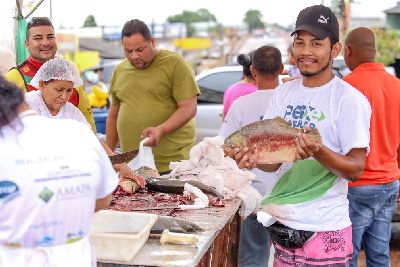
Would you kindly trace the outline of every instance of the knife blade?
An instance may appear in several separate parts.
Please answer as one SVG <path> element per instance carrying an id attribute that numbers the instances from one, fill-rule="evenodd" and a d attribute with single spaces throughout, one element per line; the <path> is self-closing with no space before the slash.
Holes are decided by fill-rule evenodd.
<path id="1" fill-rule="evenodd" d="M 210 194 L 219 198 L 223 199 L 223 195 L 218 192 L 215 188 L 206 185 L 198 181 L 192 180 L 188 180 L 184 181 L 176 179 L 156 178 L 150 177 L 146 179 L 147 186 L 148 189 L 159 192 L 169 193 L 182 194 L 184 191 L 184 187 L 185 183 L 189 183 L 189 184 L 198 188 L 207 194 Z"/>
<path id="2" fill-rule="evenodd" d="M 177 205 L 172 205 L 170 206 L 162 206 L 148 207 L 144 207 L 134 208 L 129 211 L 141 211 L 154 210 L 171 209 L 179 209 L 181 208 Z"/>
<path id="3" fill-rule="evenodd" d="M 197 224 L 182 218 L 168 216 L 162 215 L 158 215 L 158 219 L 151 229 L 154 230 L 163 230 L 167 229 L 177 231 L 182 230 L 186 232 L 194 232 L 205 231 Z"/>
<path id="4" fill-rule="evenodd" d="M 138 150 L 134 150 L 120 154 L 118 154 L 110 156 L 109 157 L 110 160 L 113 165 L 115 164 L 119 164 L 128 162 L 132 160 L 138 153 Z"/>

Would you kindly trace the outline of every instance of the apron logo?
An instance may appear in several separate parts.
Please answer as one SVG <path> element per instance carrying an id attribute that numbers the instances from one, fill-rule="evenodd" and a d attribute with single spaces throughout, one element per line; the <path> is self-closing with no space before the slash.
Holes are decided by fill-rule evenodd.
<path id="1" fill-rule="evenodd" d="M 46 236 L 42 236 L 44 237 L 40 240 L 35 242 L 35 245 L 40 246 L 46 246 L 44 247 L 52 246 L 54 245 L 54 241 L 55 241 L 54 237 L 47 235 Z"/>
<path id="2" fill-rule="evenodd" d="M 17 184 L 11 181 L 3 180 L 5 181 L 0 181 L 0 201 L 4 203 L 6 203 L 10 201 L 16 197 L 20 195 L 19 186 L 18 188 Z"/>
<path id="3" fill-rule="evenodd" d="M 59 188 L 56 195 L 58 200 L 62 200 L 78 198 L 86 197 L 91 196 L 91 189 L 90 184 L 83 184 L 79 185 L 76 185 L 67 187 Z"/>
<path id="4" fill-rule="evenodd" d="M 48 203 L 53 196 L 54 194 L 51 190 L 46 187 L 44 187 L 40 193 L 39 196 L 40 200 L 41 199 L 46 203 Z"/>
<path id="5" fill-rule="evenodd" d="M 67 238 L 66 243 L 69 244 L 76 242 L 80 240 L 84 237 L 84 232 L 80 230 L 76 233 L 69 233 L 67 234 Z"/>

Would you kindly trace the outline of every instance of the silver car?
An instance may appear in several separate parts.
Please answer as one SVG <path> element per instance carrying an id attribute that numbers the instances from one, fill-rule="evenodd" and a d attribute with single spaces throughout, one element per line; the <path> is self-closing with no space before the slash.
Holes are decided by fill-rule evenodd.
<path id="1" fill-rule="evenodd" d="M 197 112 L 195 117 L 196 125 L 196 141 L 199 142 L 205 137 L 211 137 L 217 135 L 223 120 L 223 99 L 224 91 L 231 85 L 243 79 L 243 67 L 239 65 L 227 66 L 214 68 L 201 73 L 196 76 L 196 80 L 202 94 L 198 98 Z M 280 75 L 279 80 L 281 83 L 283 78 L 289 76 L 285 75 Z"/>
<path id="2" fill-rule="evenodd" d="M 198 98 L 198 102 L 197 111 L 195 119 L 196 123 L 196 142 L 200 141 L 205 137 L 209 137 L 217 135 L 223 119 L 223 99 L 224 91 L 231 85 L 241 80 L 242 80 L 242 71 L 243 67 L 239 65 L 235 66 L 227 66 L 214 68 L 203 72 L 196 76 L 196 80 L 202 94 Z"/>

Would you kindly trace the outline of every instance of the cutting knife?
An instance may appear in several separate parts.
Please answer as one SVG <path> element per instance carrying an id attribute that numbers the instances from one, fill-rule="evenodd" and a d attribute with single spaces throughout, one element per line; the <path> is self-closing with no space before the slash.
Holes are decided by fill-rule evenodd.
<path id="1" fill-rule="evenodd" d="M 172 205 L 170 206 L 162 206 L 148 207 L 144 207 L 134 208 L 129 211 L 141 211 L 154 210 L 171 209 L 179 209 L 181 208 L 177 205 Z"/>
<path id="2" fill-rule="evenodd" d="M 110 160 L 113 165 L 116 164 L 126 163 L 131 161 L 138 153 L 138 150 L 134 150 L 120 154 L 118 154 L 110 156 L 109 157 Z"/>
<path id="3" fill-rule="evenodd" d="M 204 230 L 197 224 L 182 218 L 168 216 L 162 215 L 158 215 L 158 219 L 151 229 L 154 230 L 163 230 L 168 229 L 172 231 L 194 232 L 200 232 Z"/>

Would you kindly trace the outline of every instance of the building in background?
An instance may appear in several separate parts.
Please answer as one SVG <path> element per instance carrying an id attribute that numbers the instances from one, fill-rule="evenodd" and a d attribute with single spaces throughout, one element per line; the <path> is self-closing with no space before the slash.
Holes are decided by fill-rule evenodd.
<path id="1" fill-rule="evenodd" d="M 386 20 L 387 26 L 388 26 L 393 29 L 400 29 L 400 0 L 395 7 L 388 9 L 384 11 L 386 14 Z"/>

